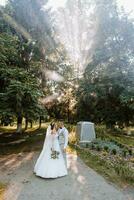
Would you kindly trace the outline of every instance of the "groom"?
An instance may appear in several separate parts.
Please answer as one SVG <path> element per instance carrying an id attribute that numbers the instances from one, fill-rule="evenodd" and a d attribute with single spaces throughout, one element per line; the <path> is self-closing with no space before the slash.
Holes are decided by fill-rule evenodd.
<path id="1" fill-rule="evenodd" d="M 61 146 L 61 148 L 62 148 L 64 153 L 66 153 L 66 149 L 68 144 L 68 131 L 65 127 L 63 122 L 61 122 L 63 121 L 59 122 L 59 128 L 58 132 L 59 138 L 59 142 Z"/>

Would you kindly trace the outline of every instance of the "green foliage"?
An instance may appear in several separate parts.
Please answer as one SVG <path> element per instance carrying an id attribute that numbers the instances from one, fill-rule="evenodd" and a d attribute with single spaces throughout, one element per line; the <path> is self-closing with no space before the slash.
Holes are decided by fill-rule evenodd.
<path id="1" fill-rule="evenodd" d="M 106 152 L 110 152 L 114 149 L 116 149 L 116 150 L 120 155 L 121 150 L 118 145 L 113 142 L 112 142 L 107 139 L 106 140 L 98 138 L 99 139 L 97 139 L 90 143 L 89 148 L 93 149 L 97 149 L 95 150 L 99 151 L 104 149 Z"/>
<path id="2" fill-rule="evenodd" d="M 36 120 L 40 117 L 46 116 L 46 110 L 44 106 L 39 102 L 39 98 L 44 96 L 39 81 L 37 72 L 33 73 L 34 64 L 36 66 L 37 62 L 39 63 L 38 67 L 40 70 L 40 62 L 38 61 L 39 57 L 35 56 L 35 52 L 39 51 L 38 47 L 34 43 L 27 40 L 21 35 L 12 27 L 10 26 L 11 24 L 6 21 L 2 15 L 0 17 L 1 24 L 0 25 L 0 50 L 1 48 L 0 55 L 0 114 L 1 124 L 7 125 L 12 123 L 14 120 L 18 118 L 18 123 L 22 123 L 22 118 L 25 117 L 28 121 Z M 4 8 L 6 13 L 7 13 L 13 9 Z"/>
<path id="3" fill-rule="evenodd" d="M 131 149 L 128 150 L 130 156 L 134 155 L 133 154 L 133 150 Z"/>
<path id="4" fill-rule="evenodd" d="M 128 153 L 127 149 L 124 148 L 122 152 L 122 154 L 125 158 L 127 155 L 127 151 Z"/>
<path id="5" fill-rule="evenodd" d="M 134 174 L 132 170 L 125 161 L 121 160 L 118 161 L 118 162 L 114 164 L 115 171 L 116 171 L 119 176 L 123 179 L 127 180 L 128 182 L 132 182 L 133 184 L 134 180 Z"/>
<path id="6" fill-rule="evenodd" d="M 48 103 L 47 107 L 47 111 L 51 118 L 64 119 L 73 122 L 80 120 L 89 120 L 98 123 L 104 123 L 110 128 L 117 125 L 121 128 L 133 124 L 134 120 L 133 111 L 134 113 L 134 73 L 133 68 L 134 64 L 133 60 L 134 44 L 134 25 L 131 19 L 129 19 L 123 11 L 119 11 L 115 0 L 108 1 L 102 0 L 101 2 L 97 0 L 90 2 L 95 9 L 93 16 L 96 27 L 96 32 L 93 43 L 93 49 L 92 53 L 87 60 L 91 60 L 85 70 L 84 77 L 80 80 L 74 80 L 77 74 L 73 74 L 72 66 L 69 61 L 63 45 L 54 40 L 55 30 L 53 29 L 54 19 L 49 16 L 49 10 L 41 10 L 47 1 L 38 3 L 37 0 L 30 1 L 24 0 L 14 0 L 8 2 L 7 6 L 0 9 L 0 71 L 1 73 L 0 78 L 1 118 L 8 122 L 13 120 L 15 116 L 20 115 L 30 120 L 35 119 L 41 116 L 42 120 L 46 112 L 44 108 L 39 102 L 39 98 L 43 96 L 50 95 L 54 92 L 61 94 L 61 99 L 59 98 L 52 102 Z M 53 80 L 53 77 L 47 77 L 46 72 L 55 71 L 65 78 L 63 82 Z M 84 1 L 85 5 L 89 2 Z M 79 84 L 77 92 L 76 89 Z"/>
<path id="7" fill-rule="evenodd" d="M 115 159 L 117 160 L 105 159 L 105 157 L 99 156 L 95 154 L 94 155 L 91 151 L 87 151 L 87 149 L 82 148 L 82 149 L 77 146 L 75 149 L 80 157 L 83 159 L 86 164 L 95 170 L 100 173 L 111 181 L 116 182 L 114 183 L 119 184 L 126 183 L 132 185 L 134 182 L 134 175 L 133 170 L 126 161 L 122 160 L 122 159 L 120 160 L 117 156 L 117 159 L 115 155 Z"/>
<path id="8" fill-rule="evenodd" d="M 0 109 L 1 115 L 5 114 L 2 112 L 9 112 L 16 116 L 20 115 L 23 117 L 27 117 L 30 119 L 35 119 L 39 118 L 40 115 L 43 115 L 43 111 L 42 113 L 43 108 L 38 102 L 39 97 L 43 96 L 42 95 L 42 94 L 37 83 L 36 78 L 31 76 L 31 74 L 27 72 L 23 69 L 15 68 L 10 69 L 6 68 L 1 68 L 1 77 L 3 77 L 3 83 L 5 79 L 6 80 L 4 84 L 5 85 L 6 85 L 2 93 L 0 93 L 1 97 L 1 103 L 0 101 L 1 107 L 1 111 Z"/>
<path id="9" fill-rule="evenodd" d="M 96 149 L 97 151 L 101 151 L 101 149 L 99 145 L 97 145 Z"/>
<path id="10" fill-rule="evenodd" d="M 115 155 L 116 155 L 117 152 L 116 149 L 112 149 L 111 153 Z"/>
<path id="11" fill-rule="evenodd" d="M 107 127 L 112 127 L 118 124 L 120 128 L 126 125 L 127 126 L 134 122 L 133 114 L 134 110 L 134 72 L 133 68 L 134 64 L 133 60 L 134 44 L 133 45 L 134 37 L 134 25 L 131 19 L 127 18 L 125 13 L 123 11 L 120 13 L 117 8 L 116 4 L 114 0 L 110 1 L 103 1 L 99 2 L 94 0 L 96 9 L 95 17 L 97 18 L 98 22 L 98 26 L 96 36 L 96 40 L 94 52 L 91 61 L 86 68 L 83 79 L 81 80 L 80 85 L 77 92 L 78 108 L 77 110 L 79 119 L 82 120 L 88 120 L 93 121 L 97 123 L 106 123 Z"/>
<path id="12" fill-rule="evenodd" d="M 104 146 L 104 150 L 108 152 L 109 148 L 108 146 Z"/>
<path id="13" fill-rule="evenodd" d="M 18 38 L 15 36 L 10 35 L 6 33 L 0 33 L 0 67 L 4 67 L 8 65 L 15 65 L 13 64 L 18 63 L 18 57 L 19 59 L 18 52 Z"/>

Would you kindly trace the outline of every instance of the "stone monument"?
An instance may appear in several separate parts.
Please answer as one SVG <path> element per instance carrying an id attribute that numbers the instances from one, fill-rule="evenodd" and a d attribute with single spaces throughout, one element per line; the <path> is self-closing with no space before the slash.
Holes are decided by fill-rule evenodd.
<path id="1" fill-rule="evenodd" d="M 82 121 L 77 123 L 77 127 L 76 130 L 79 141 L 79 143 L 89 143 L 93 141 L 96 137 L 94 126 L 94 123 L 86 121 Z"/>

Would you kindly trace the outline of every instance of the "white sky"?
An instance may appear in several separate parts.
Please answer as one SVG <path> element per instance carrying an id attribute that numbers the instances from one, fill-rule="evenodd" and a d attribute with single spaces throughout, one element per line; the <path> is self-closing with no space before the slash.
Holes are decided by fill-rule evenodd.
<path id="1" fill-rule="evenodd" d="M 119 3 L 119 5 L 124 7 L 124 8 L 127 12 L 134 11 L 134 1 L 132 0 L 117 0 Z M 49 0 L 48 6 L 53 7 L 53 9 L 57 9 L 59 7 L 64 7 L 65 4 L 67 0 Z M 5 5 L 7 0 L 0 0 L 0 5 Z"/>
<path id="2" fill-rule="evenodd" d="M 3 6 L 6 4 L 6 0 L 0 0 L 0 5 L 4 5 Z"/>
<path id="3" fill-rule="evenodd" d="M 123 6 L 126 11 L 128 12 L 133 11 L 134 13 L 134 0 L 117 0 L 117 1 L 119 4 L 119 6 Z M 56 9 L 60 7 L 64 7 L 67 0 L 49 0 L 47 4 L 48 7 L 53 7 L 51 8 Z"/>
<path id="4" fill-rule="evenodd" d="M 120 6 L 123 6 L 126 11 L 129 12 L 133 11 L 134 13 L 134 1 L 132 0 L 116 0 L 118 1 Z"/>
<path id="5" fill-rule="evenodd" d="M 47 7 L 53 7 L 53 9 L 56 9 L 60 7 L 64 7 L 67 1 L 68 0 L 49 0 L 47 4 Z"/>

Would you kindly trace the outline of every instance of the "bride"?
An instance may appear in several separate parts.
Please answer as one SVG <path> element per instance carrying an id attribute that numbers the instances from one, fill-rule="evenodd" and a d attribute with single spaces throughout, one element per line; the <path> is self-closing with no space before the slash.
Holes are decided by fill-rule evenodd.
<path id="1" fill-rule="evenodd" d="M 43 148 L 41 153 L 38 159 L 34 168 L 34 171 L 36 175 L 41 177 L 44 178 L 54 178 L 61 177 L 67 175 L 67 170 L 65 164 L 65 163 L 60 147 L 58 139 L 58 135 L 57 128 L 55 123 L 51 123 L 48 127 L 47 129 L 46 136 Z"/>

